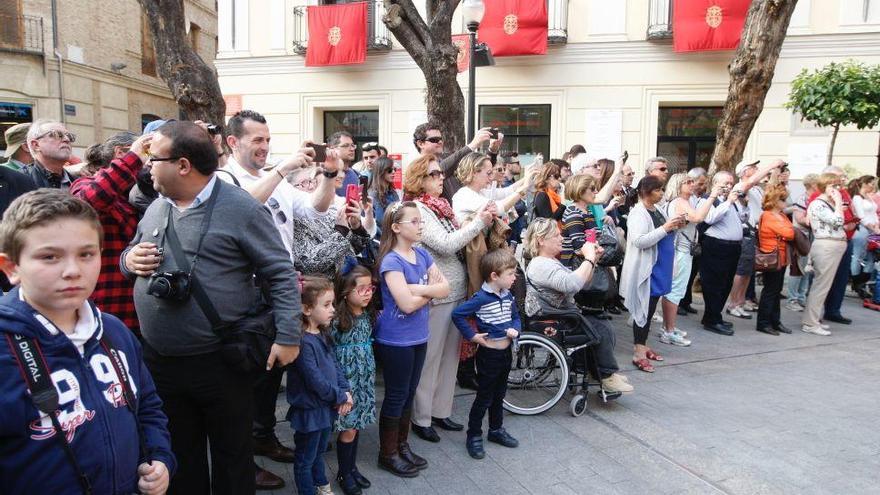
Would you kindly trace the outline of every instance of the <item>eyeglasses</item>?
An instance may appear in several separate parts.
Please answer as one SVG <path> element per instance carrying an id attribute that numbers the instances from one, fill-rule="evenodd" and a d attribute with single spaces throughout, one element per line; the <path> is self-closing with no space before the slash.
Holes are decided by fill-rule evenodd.
<path id="1" fill-rule="evenodd" d="M 421 225 L 425 224 L 425 221 L 421 219 L 411 219 L 413 220 L 402 221 L 396 222 L 394 223 L 401 224 L 406 224 Z"/>
<path id="2" fill-rule="evenodd" d="M 343 143 L 345 144 L 340 144 L 336 146 L 336 148 L 347 149 L 352 149 L 356 147 L 356 144 L 352 143 Z"/>
<path id="3" fill-rule="evenodd" d="M 693 184 L 696 182 L 692 179 L 686 179 L 684 182 L 684 184 Z"/>
<path id="4" fill-rule="evenodd" d="M 430 171 L 427 175 L 434 179 L 441 178 L 445 177 L 445 175 L 442 171 L 438 170 Z"/>
<path id="5" fill-rule="evenodd" d="M 60 140 L 65 139 L 65 138 L 71 143 L 75 142 L 76 138 L 75 134 L 71 133 L 71 132 L 54 129 L 46 132 L 34 138 L 38 140 L 47 137 Z"/>
<path id="6" fill-rule="evenodd" d="M 389 168 L 384 171 L 385 174 L 393 173 L 397 170 L 399 170 L 396 168 Z"/>
<path id="7" fill-rule="evenodd" d="M 661 167 L 656 170 L 658 170 L 662 172 L 664 172 L 668 171 L 668 168 L 666 167 Z"/>
<path id="8" fill-rule="evenodd" d="M 423 141 L 430 142 L 436 144 L 442 142 L 443 138 L 439 136 L 436 136 L 432 137 L 428 137 Z"/>
<path id="9" fill-rule="evenodd" d="M 183 157 L 179 156 L 173 157 L 160 158 L 156 157 L 153 155 L 148 155 L 147 161 L 151 163 L 156 162 L 173 161 L 178 160 Z"/>
<path id="10" fill-rule="evenodd" d="M 358 295 L 363 296 L 373 293 L 376 289 L 376 285 L 370 285 L 368 286 L 360 286 L 355 288 L 355 291 Z"/>
<path id="11" fill-rule="evenodd" d="M 493 170 L 497 173 L 504 173 L 505 170 L 504 167 L 498 167 Z"/>

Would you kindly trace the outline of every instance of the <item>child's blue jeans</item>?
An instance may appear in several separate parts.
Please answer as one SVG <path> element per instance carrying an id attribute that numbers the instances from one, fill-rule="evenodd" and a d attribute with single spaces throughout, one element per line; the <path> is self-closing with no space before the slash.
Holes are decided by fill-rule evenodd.
<path id="1" fill-rule="evenodd" d="M 299 494 L 314 494 L 317 486 L 328 485 L 328 481 L 325 472 L 325 467 L 322 455 L 327 444 L 331 429 L 329 427 L 324 429 L 307 433 L 295 432 L 294 437 L 295 445 L 294 454 L 294 478 Z"/>

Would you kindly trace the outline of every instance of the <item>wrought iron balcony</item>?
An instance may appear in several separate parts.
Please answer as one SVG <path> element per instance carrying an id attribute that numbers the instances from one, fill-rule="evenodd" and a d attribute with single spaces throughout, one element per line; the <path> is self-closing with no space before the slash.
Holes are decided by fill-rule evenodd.
<path id="1" fill-rule="evenodd" d="M 387 27 L 382 20 L 385 13 L 384 5 L 382 0 L 372 0 L 367 3 L 367 50 L 373 52 L 390 51 L 392 46 L 390 35 Z M 305 54 L 308 46 L 308 29 L 307 6 L 297 6 L 293 8 L 294 24 L 294 32 L 293 47 L 295 52 L 299 54 Z M 336 4 L 350 2 L 344 1 L 337 1 Z"/>
<path id="2" fill-rule="evenodd" d="M 44 41 L 43 36 L 43 21 L 42 17 L 29 16 L 16 16 L 0 15 L 0 51 L 9 51 L 25 53 L 43 54 Z"/>
<path id="3" fill-rule="evenodd" d="M 548 0 L 548 44 L 563 44 L 567 43 L 567 32 L 568 10 L 569 0 Z"/>
<path id="4" fill-rule="evenodd" d="M 663 40 L 672 38 L 672 0 L 650 0 L 649 24 L 646 36 L 647 40 Z"/>

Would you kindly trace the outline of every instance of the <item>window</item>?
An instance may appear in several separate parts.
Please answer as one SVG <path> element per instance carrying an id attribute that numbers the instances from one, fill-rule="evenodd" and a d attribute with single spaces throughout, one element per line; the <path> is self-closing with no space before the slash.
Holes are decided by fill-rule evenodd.
<path id="1" fill-rule="evenodd" d="M 672 0 L 650 0 L 650 5 L 649 24 L 646 36 L 648 40 L 655 40 L 668 39 L 672 37 Z"/>
<path id="2" fill-rule="evenodd" d="M 479 127 L 496 127 L 504 134 L 503 151 L 517 151 L 525 163 L 531 161 L 529 157 L 541 152 L 546 160 L 550 160 L 550 139 L 551 105 L 479 105 Z"/>
<path id="3" fill-rule="evenodd" d="M 358 161 L 361 159 L 362 151 L 359 145 L 368 142 L 378 142 L 379 114 L 379 110 L 356 110 L 344 111 L 324 111 L 324 131 L 325 139 L 334 133 L 340 131 L 346 131 L 352 134 L 354 141 L 357 145 L 355 160 Z"/>
<path id="4" fill-rule="evenodd" d="M 671 173 L 684 172 L 696 166 L 708 168 L 711 159 L 714 151 L 717 126 L 722 114 L 722 107 L 663 107 L 659 108 L 657 154 L 668 159 Z"/>
<path id="5" fill-rule="evenodd" d="M 146 126 L 146 125 L 153 121 L 157 120 L 161 120 L 161 117 L 158 116 L 153 114 L 141 114 L 141 132 Z"/>
<path id="6" fill-rule="evenodd" d="M 156 58 L 152 35 L 147 16 L 143 13 L 141 16 L 142 23 L 141 24 L 141 57 L 142 67 L 141 65 L 142 74 L 155 77 L 157 75 L 156 68 Z"/>
<path id="7" fill-rule="evenodd" d="M 6 147 L 5 137 L 4 135 L 7 129 L 17 124 L 32 122 L 33 118 L 33 106 L 26 104 L 4 102 L 0 102 L 0 150 L 5 151 Z"/>
<path id="8" fill-rule="evenodd" d="M 854 26 L 876 24 L 880 23 L 880 1 L 876 0 L 840 0 L 840 24 L 844 26 Z"/>
<path id="9" fill-rule="evenodd" d="M 0 0 L 0 47 L 20 48 L 22 44 L 24 32 L 21 5 L 21 0 Z"/>
<path id="10" fill-rule="evenodd" d="M 190 43 L 194 51 L 198 54 L 200 46 L 199 40 L 201 33 L 201 29 L 199 25 L 191 22 L 189 28 Z"/>
<path id="11" fill-rule="evenodd" d="M 245 51 L 248 49 L 248 14 L 249 4 L 248 0 L 218 0 L 217 5 L 218 29 L 218 52 Z"/>

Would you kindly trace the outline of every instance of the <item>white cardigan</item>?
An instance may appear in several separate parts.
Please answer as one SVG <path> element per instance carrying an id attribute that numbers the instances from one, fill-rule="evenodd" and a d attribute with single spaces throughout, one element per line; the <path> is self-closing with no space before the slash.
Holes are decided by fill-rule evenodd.
<path id="1" fill-rule="evenodd" d="M 642 327 L 646 324 L 647 320 L 650 298 L 650 277 L 658 255 L 657 244 L 668 234 L 662 226 L 655 229 L 650 213 L 640 201 L 631 209 L 627 221 L 628 230 L 627 249 L 620 277 L 619 288 L 619 294 L 625 298 L 624 305 L 629 311 L 633 321 L 637 326 Z M 667 217 L 659 206 L 656 210 L 665 218 Z"/>

